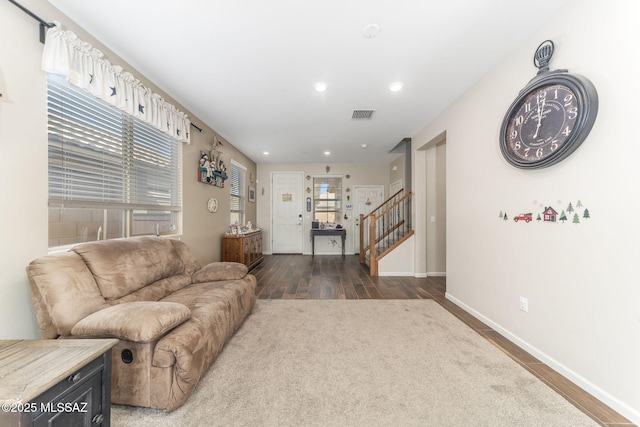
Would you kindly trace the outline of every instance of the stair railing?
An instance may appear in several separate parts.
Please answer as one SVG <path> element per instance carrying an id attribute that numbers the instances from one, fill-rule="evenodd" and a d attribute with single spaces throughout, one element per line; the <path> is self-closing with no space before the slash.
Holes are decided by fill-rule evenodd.
<path id="1" fill-rule="evenodd" d="M 378 261 L 407 238 L 413 234 L 411 219 L 411 207 L 412 193 L 404 194 L 404 190 L 400 190 L 367 215 L 360 215 L 360 262 L 365 265 L 369 259 L 370 275 L 378 276 Z"/>

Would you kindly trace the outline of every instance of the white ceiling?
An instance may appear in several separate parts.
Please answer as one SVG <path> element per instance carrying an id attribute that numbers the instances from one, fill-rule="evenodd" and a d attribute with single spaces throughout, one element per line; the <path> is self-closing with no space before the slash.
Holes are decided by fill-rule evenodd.
<path id="1" fill-rule="evenodd" d="M 169 0 L 48 0 L 193 113 L 192 120 L 198 127 L 205 123 L 256 162 L 387 163 L 399 155 L 388 153 L 403 138 L 412 136 L 432 120 L 559 8 L 567 0 L 451 0 L 441 1 L 419 0 L 239 0 Z M 374 109 L 370 120 L 351 120 L 355 109 Z M 365 38 L 363 31 L 368 24 L 378 24 L 381 30 L 375 38 Z M 314 92 L 313 85 L 319 81 L 327 82 L 329 88 L 323 93 Z M 393 94 L 388 88 L 396 80 L 405 83 L 402 91 Z"/>

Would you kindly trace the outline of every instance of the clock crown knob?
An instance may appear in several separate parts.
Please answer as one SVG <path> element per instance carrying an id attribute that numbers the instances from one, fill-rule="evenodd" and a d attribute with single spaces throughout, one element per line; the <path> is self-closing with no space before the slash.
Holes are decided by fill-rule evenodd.
<path id="1" fill-rule="evenodd" d="M 539 70 L 537 74 L 549 71 L 549 64 L 553 55 L 554 51 L 554 43 L 550 40 L 546 40 L 540 44 L 536 50 L 534 57 L 534 64 Z"/>

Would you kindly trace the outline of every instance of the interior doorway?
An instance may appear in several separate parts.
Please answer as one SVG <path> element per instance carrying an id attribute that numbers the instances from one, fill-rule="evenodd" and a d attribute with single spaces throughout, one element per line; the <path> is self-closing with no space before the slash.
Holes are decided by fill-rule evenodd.
<path id="1" fill-rule="evenodd" d="M 426 225 L 425 229 L 426 255 L 426 270 L 427 276 L 446 276 L 446 158 L 446 134 L 444 133 L 424 146 L 424 165 L 426 184 Z"/>

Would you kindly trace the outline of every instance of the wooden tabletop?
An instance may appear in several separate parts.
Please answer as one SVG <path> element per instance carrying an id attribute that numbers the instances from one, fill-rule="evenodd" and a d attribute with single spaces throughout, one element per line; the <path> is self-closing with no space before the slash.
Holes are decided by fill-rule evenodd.
<path id="1" fill-rule="evenodd" d="M 118 343 L 118 339 L 59 339 L 57 340 L 0 340 L 0 404 L 4 403 L 19 402 L 26 403 L 35 398 L 63 379 L 69 376 L 88 363 L 100 356 Z"/>

